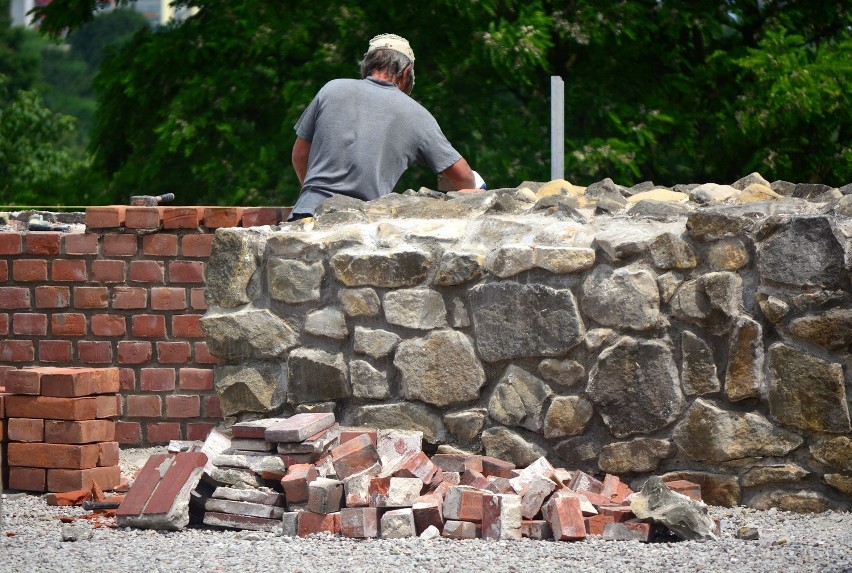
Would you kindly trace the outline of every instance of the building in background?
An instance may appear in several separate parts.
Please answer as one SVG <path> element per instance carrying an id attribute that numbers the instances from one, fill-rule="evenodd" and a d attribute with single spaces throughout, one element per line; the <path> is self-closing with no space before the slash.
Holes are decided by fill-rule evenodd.
<path id="1" fill-rule="evenodd" d="M 129 5 L 129 7 L 143 14 L 152 27 L 166 24 L 173 19 L 182 20 L 193 14 L 196 10 L 183 7 L 178 9 L 170 5 L 172 0 L 137 0 Z M 36 23 L 32 22 L 32 16 L 27 14 L 35 7 L 49 4 L 51 0 L 12 0 L 10 7 L 12 26 L 22 26 L 35 27 Z M 113 9 L 112 5 L 102 8 L 106 10 Z"/>

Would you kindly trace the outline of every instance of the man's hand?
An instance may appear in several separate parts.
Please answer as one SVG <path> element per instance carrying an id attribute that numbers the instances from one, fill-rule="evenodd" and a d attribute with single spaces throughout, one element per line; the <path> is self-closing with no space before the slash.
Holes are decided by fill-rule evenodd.
<path id="1" fill-rule="evenodd" d="M 303 186 L 308 167 L 308 161 L 312 143 L 297 136 L 296 140 L 293 147 L 291 157 L 292 165 L 301 185 Z"/>

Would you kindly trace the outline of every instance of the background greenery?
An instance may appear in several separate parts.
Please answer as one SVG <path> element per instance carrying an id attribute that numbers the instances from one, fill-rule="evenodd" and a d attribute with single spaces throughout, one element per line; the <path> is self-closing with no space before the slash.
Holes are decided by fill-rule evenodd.
<path id="1" fill-rule="evenodd" d="M 570 1 L 438 0 L 426 3 L 366 0 L 346 2 L 178 0 L 199 11 L 183 23 L 150 29 L 126 11 L 96 12 L 99 0 L 56 0 L 41 10 L 42 31 L 55 39 L 54 44 L 29 32 L 9 28 L 7 0 L 0 0 L 0 167 L 0 203 L 126 203 L 129 195 L 174 192 L 181 204 L 292 205 L 299 188 L 290 164 L 294 122 L 319 88 L 333 77 L 357 77 L 357 64 L 371 36 L 390 30 L 409 38 L 417 56 L 417 86 L 413 95 L 435 115 L 450 140 L 494 188 L 549 178 L 549 75 L 562 75 L 566 85 L 566 179 L 584 185 L 609 176 L 625 186 L 649 179 L 660 184 L 714 181 L 726 184 L 756 169 L 767 178 L 843 185 L 852 178 L 852 5 L 846 0 L 577 0 Z M 435 175 L 418 168 L 407 174 L 396 190 L 435 184 Z"/>

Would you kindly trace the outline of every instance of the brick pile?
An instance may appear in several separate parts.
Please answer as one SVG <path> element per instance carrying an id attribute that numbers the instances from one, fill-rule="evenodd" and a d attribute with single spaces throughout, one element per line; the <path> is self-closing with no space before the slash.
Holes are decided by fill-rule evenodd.
<path id="1" fill-rule="evenodd" d="M 9 466 L 8 487 L 31 492 L 64 492 L 76 490 L 90 490 L 94 485 L 103 490 L 110 490 L 120 486 L 119 446 L 115 439 L 115 418 L 120 414 L 119 373 L 117 368 L 72 368 L 30 367 L 7 370 L 5 380 L 6 393 L 0 400 L 7 442 L 4 458 Z"/>

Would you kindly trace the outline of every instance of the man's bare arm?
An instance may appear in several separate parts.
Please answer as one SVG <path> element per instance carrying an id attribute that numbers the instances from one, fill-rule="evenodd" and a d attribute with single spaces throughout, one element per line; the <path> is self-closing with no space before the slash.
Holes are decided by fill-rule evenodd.
<path id="1" fill-rule="evenodd" d="M 454 187 L 459 190 L 467 190 L 474 189 L 475 185 L 473 172 L 465 159 L 461 158 L 455 163 L 444 171 L 443 173 Z"/>
<path id="2" fill-rule="evenodd" d="M 299 137 L 297 137 L 292 150 L 291 159 L 293 167 L 301 185 L 303 185 L 306 176 L 308 165 L 308 161 L 312 143 Z"/>

